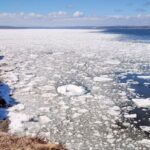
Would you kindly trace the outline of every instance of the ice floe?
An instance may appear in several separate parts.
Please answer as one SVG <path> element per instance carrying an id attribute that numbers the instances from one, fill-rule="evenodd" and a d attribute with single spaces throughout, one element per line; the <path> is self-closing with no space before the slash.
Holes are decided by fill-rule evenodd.
<path id="1" fill-rule="evenodd" d="M 18 104 L 14 106 L 9 109 L 9 111 L 21 111 L 25 109 L 25 106 L 22 104 Z"/>
<path id="2" fill-rule="evenodd" d="M 150 76 L 137 76 L 138 78 L 146 80 L 150 80 Z"/>
<path id="3" fill-rule="evenodd" d="M 140 127 L 143 131 L 150 132 L 150 127 L 148 126 L 140 126 Z"/>
<path id="4" fill-rule="evenodd" d="M 145 98 L 147 99 L 132 99 L 132 100 L 135 104 L 137 107 L 148 107 L 149 109 L 150 105 L 150 98 Z"/>
<path id="5" fill-rule="evenodd" d="M 106 75 L 101 75 L 103 76 L 96 77 L 95 76 L 93 80 L 96 82 L 109 82 L 113 80 Z"/>
<path id="6" fill-rule="evenodd" d="M 15 133 L 18 132 L 22 133 L 24 130 L 24 122 L 29 121 L 30 118 L 29 117 L 27 114 L 19 112 L 20 113 L 16 112 L 9 112 L 8 117 L 9 115 L 9 120 L 10 118 L 11 122 L 9 126 L 10 131 L 11 129 L 11 133 Z"/>
<path id="7" fill-rule="evenodd" d="M 141 139 L 143 140 L 139 140 L 138 143 L 144 145 L 148 147 L 150 147 L 150 139 Z"/>
<path id="8" fill-rule="evenodd" d="M 124 117 L 130 119 L 137 118 L 137 114 L 124 114 Z"/>
<path id="9" fill-rule="evenodd" d="M 120 64 L 120 61 L 116 60 L 108 60 L 104 62 L 111 65 L 116 65 Z"/>
<path id="10" fill-rule="evenodd" d="M 86 94 L 88 92 L 85 87 L 81 86 L 74 85 L 72 84 L 67 84 L 69 85 L 64 85 L 57 88 L 57 92 L 64 95 L 69 96 L 78 96 Z"/>
<path id="11" fill-rule="evenodd" d="M 41 123 L 44 124 L 50 122 L 50 119 L 46 116 L 40 116 L 39 118 Z"/>

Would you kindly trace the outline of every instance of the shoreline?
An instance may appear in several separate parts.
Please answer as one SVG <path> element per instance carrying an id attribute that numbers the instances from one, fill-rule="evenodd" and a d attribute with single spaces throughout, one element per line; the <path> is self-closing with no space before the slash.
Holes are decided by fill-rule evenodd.
<path id="1" fill-rule="evenodd" d="M 46 140 L 38 138 L 38 137 L 20 136 L 13 134 L 11 134 L 7 131 L 9 131 L 9 127 L 10 123 L 9 116 L 6 116 L 7 118 L 0 119 L 0 150 L 21 150 L 27 150 L 25 149 L 32 150 L 66 150 L 61 144 L 54 144 L 50 143 Z M 11 106 L 10 107 L 8 103 L 7 105 L 7 100 L 4 98 L 5 96 L 2 91 L 4 90 L 1 87 L 0 91 L 1 95 L 0 96 L 0 110 L 6 110 L 6 112 L 8 108 L 13 107 L 13 105 Z M 12 98 L 13 92 L 11 95 L 9 92 L 10 99 Z M 1 114 L 4 112 L 0 112 Z M 3 83 L 2 81 L 1 83 Z M 9 113 L 8 111 L 7 113 Z"/>

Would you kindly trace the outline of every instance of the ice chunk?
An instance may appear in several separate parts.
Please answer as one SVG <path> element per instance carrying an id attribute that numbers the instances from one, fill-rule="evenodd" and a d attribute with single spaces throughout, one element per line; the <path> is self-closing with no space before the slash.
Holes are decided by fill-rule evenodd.
<path id="1" fill-rule="evenodd" d="M 9 109 L 9 111 L 20 111 L 25 109 L 23 108 L 25 108 L 23 104 L 19 104 L 17 105 L 16 105 Z"/>
<path id="2" fill-rule="evenodd" d="M 148 126 L 140 126 L 140 127 L 143 131 L 150 132 L 150 127 Z"/>
<path id="3" fill-rule="evenodd" d="M 139 141 L 138 142 L 138 143 L 149 147 L 150 145 L 150 140 L 148 139 L 143 139 Z"/>
<path id="4" fill-rule="evenodd" d="M 124 117 L 130 119 L 132 119 L 137 118 L 137 114 L 125 114 Z"/>
<path id="5" fill-rule="evenodd" d="M 77 118 L 82 114 L 76 113 L 74 113 L 72 116 L 72 118 Z"/>
<path id="6" fill-rule="evenodd" d="M 105 61 L 106 64 L 115 65 L 121 64 L 120 63 L 120 61 L 116 60 L 109 60 Z"/>
<path id="7" fill-rule="evenodd" d="M 94 77 L 93 81 L 94 80 L 96 82 L 108 82 L 112 81 L 112 79 L 105 75 L 98 77 Z"/>
<path id="8" fill-rule="evenodd" d="M 12 133 L 18 132 L 22 132 L 24 130 L 24 126 L 23 123 L 27 121 L 29 121 L 29 116 L 24 113 L 13 112 L 9 112 L 8 117 L 9 115 L 9 119 L 11 123 L 10 122 L 9 129 L 10 129 Z"/>
<path id="9" fill-rule="evenodd" d="M 132 99 L 132 100 L 136 105 L 138 107 L 150 107 L 150 98 L 145 98 L 147 99 Z"/>
<path id="10" fill-rule="evenodd" d="M 49 112 L 49 109 L 51 108 L 47 107 L 43 107 L 39 108 L 40 111 L 45 112 Z"/>
<path id="11" fill-rule="evenodd" d="M 44 124 L 50 122 L 50 119 L 46 116 L 40 116 L 40 122 Z"/>
<path id="12" fill-rule="evenodd" d="M 85 87 L 81 86 L 74 85 L 72 84 L 67 84 L 69 85 L 64 85 L 57 88 L 57 92 L 64 95 L 69 96 L 78 96 L 86 94 L 88 92 Z"/>
<path id="13" fill-rule="evenodd" d="M 115 116 L 119 116 L 120 115 L 120 111 L 121 111 L 119 107 L 117 106 L 115 106 L 113 107 L 109 109 L 108 108 L 108 113 L 111 115 Z"/>
<path id="14" fill-rule="evenodd" d="M 148 80 L 150 80 L 150 76 L 138 76 L 138 78 Z"/>

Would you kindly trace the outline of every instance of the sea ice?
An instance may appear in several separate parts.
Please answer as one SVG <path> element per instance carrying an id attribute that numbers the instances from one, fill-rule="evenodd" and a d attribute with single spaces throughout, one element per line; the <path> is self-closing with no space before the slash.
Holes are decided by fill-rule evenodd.
<path id="1" fill-rule="evenodd" d="M 146 146 L 150 147 L 150 140 L 148 139 L 143 139 L 139 141 L 138 142 L 138 143 Z"/>
<path id="2" fill-rule="evenodd" d="M 139 43 L 135 42 L 118 40 L 114 34 L 107 34 L 103 33 L 98 30 L 61 30 L 57 30 L 0 30 L 0 48 L 4 58 L 2 61 L 13 67 L 5 69 L 9 71 L 3 71 L 3 80 L 13 88 L 15 88 L 13 95 L 17 102 L 27 107 L 17 106 L 13 111 L 0 109 L 2 113 L 9 117 L 10 123 L 10 133 L 15 133 L 19 135 L 37 135 L 37 131 L 41 136 L 42 132 L 41 125 L 47 130 L 43 135 L 43 137 L 51 141 L 59 141 L 65 144 L 67 148 L 75 150 L 78 149 L 82 150 L 85 149 L 119 149 L 123 150 L 128 149 L 143 149 L 136 141 L 143 139 L 142 135 L 138 135 L 137 140 L 135 140 L 135 134 L 130 133 L 131 130 L 118 129 L 118 124 L 116 124 L 116 119 L 120 119 L 122 108 L 117 107 L 114 105 L 121 106 L 127 101 L 127 94 L 119 92 L 117 91 L 125 91 L 127 83 L 122 83 L 118 84 L 115 79 L 116 73 L 121 72 L 128 72 L 127 74 L 120 73 L 123 75 L 122 80 L 126 79 L 129 72 L 139 72 L 140 65 L 150 61 L 150 47 L 149 43 Z M 77 86 L 80 84 L 85 85 L 93 90 L 89 93 L 85 86 Z M 61 86 L 56 89 L 54 88 L 59 84 L 65 84 L 69 84 Z M 8 92 L 4 94 L 8 96 L 10 93 L 8 88 Z M 129 137 L 134 137 L 131 141 L 128 141 Z M 10 102 L 10 97 L 4 97 Z M 70 133 L 74 136 L 68 136 L 68 133 Z M 111 138 L 106 138 L 109 134 Z M 1 69 L 5 68 L 5 64 Z M 79 133 L 82 137 L 78 137 Z M 127 109 L 126 105 L 124 109 Z M 110 127 L 114 127 L 116 130 Z M 124 122 L 122 125 L 125 126 Z M 149 80 L 144 81 L 148 82 Z"/>
<path id="3" fill-rule="evenodd" d="M 10 131 L 11 129 L 11 133 L 19 132 L 23 132 L 24 128 L 24 122 L 29 121 L 29 116 L 27 114 L 18 112 L 9 112 L 9 114 L 8 115 L 10 120 L 14 120 L 12 121 L 11 122 L 9 126 Z"/>
<path id="4" fill-rule="evenodd" d="M 50 122 L 50 119 L 46 116 L 40 116 L 40 122 L 44 124 Z"/>
<path id="5" fill-rule="evenodd" d="M 83 95 L 87 93 L 87 89 L 86 91 L 85 87 L 81 86 L 74 85 L 72 84 L 67 84 L 69 85 L 64 85 L 57 88 L 58 93 L 68 96 L 78 96 Z"/>
<path id="6" fill-rule="evenodd" d="M 137 118 L 137 114 L 125 114 L 124 117 L 130 119 L 132 119 Z"/>
<path id="7" fill-rule="evenodd" d="M 150 76 L 138 76 L 138 78 L 148 80 L 150 80 Z"/>
<path id="8" fill-rule="evenodd" d="M 112 81 L 112 79 L 105 75 L 103 75 L 99 77 L 94 77 L 93 81 L 94 80 L 96 82 L 108 82 Z"/>
<path id="9" fill-rule="evenodd" d="M 120 61 L 116 60 L 108 60 L 104 62 L 111 65 L 116 65 L 120 64 Z"/>
<path id="10" fill-rule="evenodd" d="M 150 127 L 148 126 L 140 126 L 140 127 L 143 131 L 150 132 Z"/>
<path id="11" fill-rule="evenodd" d="M 18 104 L 14 106 L 9 109 L 9 111 L 20 111 L 25 109 L 25 106 L 22 104 Z"/>
<path id="12" fill-rule="evenodd" d="M 136 105 L 138 107 L 148 107 L 149 109 L 150 105 L 150 98 L 145 98 L 147 99 L 132 99 L 132 100 Z"/>

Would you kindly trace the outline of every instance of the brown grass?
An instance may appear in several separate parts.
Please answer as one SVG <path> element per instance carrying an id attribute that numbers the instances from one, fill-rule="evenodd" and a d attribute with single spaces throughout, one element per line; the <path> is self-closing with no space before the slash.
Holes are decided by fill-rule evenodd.
<path id="1" fill-rule="evenodd" d="M 6 134 L 8 133 L 0 132 L 0 150 L 66 150 L 62 145 L 58 144 L 59 145 L 55 144 L 51 144 L 44 141 L 38 138 L 21 137 L 14 136 L 12 135 L 13 136 Z"/>
<path id="2" fill-rule="evenodd" d="M 0 132 L 8 132 L 9 125 L 10 121 L 8 119 L 6 120 L 0 120 Z"/>
<path id="3" fill-rule="evenodd" d="M 10 135 L 7 133 L 9 124 L 11 122 L 8 120 L 2 120 L 4 121 L 0 121 L 0 150 L 67 150 L 60 144 L 52 144 L 47 142 L 43 140 L 38 138 L 22 137 L 18 137 L 14 135 Z"/>

